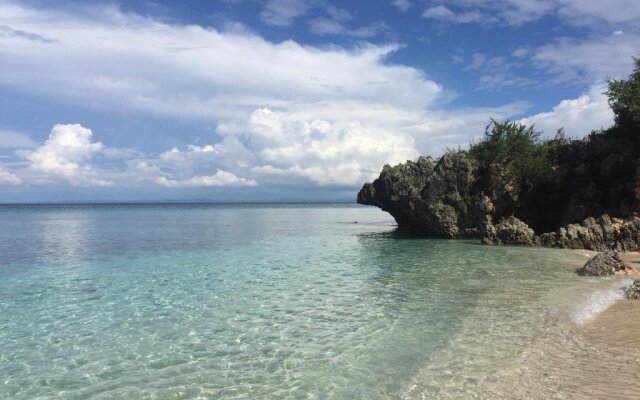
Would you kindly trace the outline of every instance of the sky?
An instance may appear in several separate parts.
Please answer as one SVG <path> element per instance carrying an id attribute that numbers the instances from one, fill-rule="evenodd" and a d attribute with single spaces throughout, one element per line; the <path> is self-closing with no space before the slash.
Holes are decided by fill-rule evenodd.
<path id="1" fill-rule="evenodd" d="M 392 165 L 424 155 L 437 156 L 481 139 L 490 118 L 534 124 L 546 136 L 553 136 L 559 128 L 575 139 L 614 122 L 604 93 L 607 79 L 625 78 L 631 71 L 633 56 L 640 56 L 640 6 L 637 0 L 342 0 L 280 0 L 88 1 L 0 0 L 0 202 L 152 201 L 353 201 L 362 184 L 375 178 L 385 164 Z"/>

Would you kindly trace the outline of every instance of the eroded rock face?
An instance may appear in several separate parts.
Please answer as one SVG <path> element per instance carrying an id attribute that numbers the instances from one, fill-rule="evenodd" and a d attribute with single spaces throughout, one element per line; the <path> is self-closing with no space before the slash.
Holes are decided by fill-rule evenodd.
<path id="1" fill-rule="evenodd" d="M 534 231 L 524 222 L 514 217 L 503 218 L 497 225 L 489 225 L 486 230 L 485 235 L 482 239 L 483 243 L 487 244 L 502 245 L 524 245 L 529 246 L 537 244 L 537 240 Z"/>
<path id="2" fill-rule="evenodd" d="M 489 207 L 484 198 L 471 195 L 476 176 L 477 165 L 461 153 L 447 153 L 436 163 L 431 157 L 421 157 L 415 162 L 409 162 L 392 167 L 385 166 L 380 175 L 374 182 L 365 184 L 358 195 L 358 203 L 377 206 L 391 214 L 402 227 L 409 228 L 426 235 L 449 238 L 470 237 L 478 237 Z"/>
<path id="3" fill-rule="evenodd" d="M 629 299 L 636 300 L 640 300 L 640 280 L 635 280 L 634 282 L 628 290 L 627 293 L 627 298 Z"/>
<path id="4" fill-rule="evenodd" d="M 598 251 L 614 250 L 619 251 L 640 251 L 640 218 L 635 217 L 625 220 L 615 218 L 611 218 L 607 215 L 603 215 L 597 219 L 591 218 L 587 218 L 580 224 L 571 224 L 558 229 L 557 231 L 540 235 L 540 244 L 544 246 L 552 247 L 578 249 L 586 249 Z"/>
<path id="5" fill-rule="evenodd" d="M 580 274 L 588 276 L 603 276 L 612 275 L 617 271 L 625 271 L 625 263 L 620 258 L 617 252 L 604 252 L 596 255 L 586 262 L 584 266 L 578 271 Z"/>
<path id="6" fill-rule="evenodd" d="M 546 185 L 530 185 L 524 180 L 517 179 L 503 163 L 495 162 L 489 165 L 481 165 L 466 152 L 450 152 L 438 159 L 427 157 L 394 166 L 385 166 L 375 182 L 365 184 L 358 195 L 358 203 L 379 207 L 393 216 L 401 227 L 428 236 L 450 238 L 477 238 L 492 244 L 531 245 L 578 249 L 632 251 L 640 251 L 640 145 L 636 139 L 613 134 L 593 134 L 583 140 L 572 141 L 551 150 L 550 157 L 557 179 Z"/>

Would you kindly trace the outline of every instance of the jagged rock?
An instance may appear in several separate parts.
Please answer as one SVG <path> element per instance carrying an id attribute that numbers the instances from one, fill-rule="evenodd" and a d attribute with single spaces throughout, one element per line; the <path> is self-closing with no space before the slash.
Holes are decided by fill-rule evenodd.
<path id="1" fill-rule="evenodd" d="M 634 212 L 640 212 L 640 159 L 639 159 L 636 164 L 636 169 L 634 183 L 634 190 L 633 188 L 634 193 L 635 207 Z"/>
<path id="2" fill-rule="evenodd" d="M 514 178 L 508 174 L 506 168 L 502 165 L 494 163 L 489 166 L 488 173 L 487 192 L 498 210 L 513 210 L 517 205 L 519 198 L 519 194 L 518 185 Z"/>
<path id="3" fill-rule="evenodd" d="M 524 222 L 514 217 L 503 218 L 496 226 L 491 225 L 487 227 L 485 235 L 482 239 L 483 243 L 487 244 L 510 245 L 532 245 L 536 244 L 536 239 L 534 231 Z"/>
<path id="4" fill-rule="evenodd" d="M 421 157 L 415 162 L 409 162 L 392 167 L 385 166 L 380 175 L 373 183 L 365 184 L 358 195 L 358 203 L 378 206 L 392 215 L 400 226 L 410 228 L 423 234 L 439 237 L 453 238 L 477 236 L 487 212 L 483 196 L 469 196 L 475 182 L 477 166 L 475 162 L 467 158 L 463 153 L 452 152 L 444 155 L 437 163 L 430 157 Z"/>
<path id="5" fill-rule="evenodd" d="M 627 291 L 627 298 L 630 299 L 636 300 L 640 299 L 640 280 L 635 280 L 631 286 Z"/>
<path id="6" fill-rule="evenodd" d="M 602 161 L 600 171 L 600 175 L 606 178 L 618 174 L 618 171 L 624 161 L 624 157 L 622 155 L 614 153 L 609 155 Z"/>
<path id="7" fill-rule="evenodd" d="M 560 228 L 555 232 L 542 234 L 538 237 L 538 241 L 542 246 L 577 249 L 587 249 L 597 251 L 615 250 L 618 251 L 640 251 L 640 218 L 637 217 L 624 220 L 616 218 L 611 218 L 605 214 L 596 219 L 592 218 L 587 218 L 580 224 L 571 224 L 564 227 Z"/>
<path id="8" fill-rule="evenodd" d="M 575 191 L 571 196 L 561 219 L 561 225 L 567 225 L 575 221 L 580 221 L 585 219 L 589 214 L 595 210 L 598 213 L 602 213 L 602 207 L 598 202 L 598 188 L 594 182 L 589 182 L 583 187 Z"/>
<path id="9" fill-rule="evenodd" d="M 602 276 L 613 275 L 616 271 L 625 270 L 626 265 L 620 258 L 617 252 L 606 252 L 602 253 L 599 253 L 586 262 L 584 266 L 579 271 L 580 274 L 590 276 Z"/>
<path id="10" fill-rule="evenodd" d="M 498 159 L 487 165 L 474 159 L 468 151 L 450 151 L 439 159 L 424 157 L 391 167 L 386 165 L 376 180 L 363 186 L 358 195 L 358 203 L 376 206 L 390 213 L 401 228 L 408 228 L 417 233 L 446 238 L 485 238 L 485 243 L 536 245 L 577 249 L 632 251 L 640 251 L 640 140 L 615 130 L 608 132 L 595 132 L 581 140 L 572 140 L 549 148 L 549 160 L 553 165 L 554 179 L 544 184 L 535 184 L 515 175 L 504 160 Z M 502 223 L 503 217 L 513 217 L 528 225 L 526 229 L 519 224 Z M 529 229 L 535 231 L 532 239 Z"/>

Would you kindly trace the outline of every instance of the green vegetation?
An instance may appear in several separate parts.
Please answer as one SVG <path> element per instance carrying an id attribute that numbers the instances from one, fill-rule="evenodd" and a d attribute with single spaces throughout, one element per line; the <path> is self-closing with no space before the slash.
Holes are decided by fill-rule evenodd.
<path id="1" fill-rule="evenodd" d="M 640 58 L 634 58 L 634 70 L 627 80 L 609 80 L 607 94 L 609 98 L 609 103 L 614 113 L 617 126 L 622 128 L 635 130 L 640 129 Z"/>
<path id="2" fill-rule="evenodd" d="M 490 124 L 486 127 L 484 141 L 472 145 L 469 151 L 469 155 L 478 161 L 483 167 L 487 168 L 492 164 L 498 164 L 506 166 L 506 170 L 522 184 L 534 186 L 543 183 L 547 183 L 555 179 L 552 163 L 549 154 L 552 145 L 566 141 L 563 131 L 559 131 L 555 140 L 541 140 L 541 132 L 535 131 L 533 126 L 528 127 L 518 122 L 512 121 L 498 122 L 492 119 Z"/>
<path id="3" fill-rule="evenodd" d="M 563 179 L 562 174 L 553 166 L 557 163 L 556 156 L 562 148 L 566 148 L 571 145 L 571 139 L 566 138 L 562 129 L 558 131 L 554 139 L 543 139 L 540 132 L 535 130 L 534 126 L 527 126 L 515 121 L 509 121 L 499 122 L 492 119 L 485 130 L 484 139 L 480 142 L 471 145 L 467 154 L 479 162 L 481 167 L 487 169 L 493 164 L 501 165 L 523 187 L 544 189 L 550 185 L 562 183 Z M 611 137 L 624 134 L 640 140 L 640 58 L 634 58 L 634 72 L 625 80 L 609 80 L 608 85 L 608 91 L 609 103 L 615 115 L 615 126 L 604 131 L 594 131 L 590 136 Z"/>

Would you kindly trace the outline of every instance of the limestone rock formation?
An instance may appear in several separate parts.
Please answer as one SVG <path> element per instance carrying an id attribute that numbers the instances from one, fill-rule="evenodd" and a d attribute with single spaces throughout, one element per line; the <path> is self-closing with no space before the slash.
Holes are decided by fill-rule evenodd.
<path id="1" fill-rule="evenodd" d="M 633 284 L 631 286 L 627 291 L 627 298 L 630 299 L 635 300 L 639 300 L 640 298 L 640 280 L 635 280 Z"/>
<path id="2" fill-rule="evenodd" d="M 488 244 L 539 245 L 551 247 L 595 250 L 640 251 L 640 137 L 624 135 L 614 130 L 607 132 L 595 132 L 582 140 L 567 141 L 549 147 L 548 156 L 554 178 L 542 184 L 531 183 L 521 176 L 514 175 L 508 164 L 497 162 L 483 164 L 466 151 L 450 151 L 438 159 L 426 157 L 394 166 L 385 165 L 377 180 L 364 185 L 358 195 L 358 203 L 377 206 L 392 215 L 400 227 L 422 235 L 445 238 L 477 238 Z"/>
<path id="3" fill-rule="evenodd" d="M 556 232 L 552 232 L 540 235 L 540 244 L 551 247 L 578 249 L 587 249 L 597 251 L 615 250 L 618 251 L 640 251 L 640 218 L 635 217 L 625 220 L 617 218 L 611 218 L 605 214 L 596 219 L 591 217 L 586 219 L 580 224 L 570 224 L 564 227 L 559 228 Z"/>
<path id="4" fill-rule="evenodd" d="M 606 252 L 602 253 L 599 253 L 587 261 L 583 267 L 578 272 L 583 275 L 590 276 L 603 276 L 612 275 L 617 271 L 624 271 L 626 266 L 619 256 L 616 252 Z"/>
<path id="5" fill-rule="evenodd" d="M 484 196 L 471 196 L 475 184 L 477 165 L 462 153 L 451 152 L 446 154 L 436 162 L 430 157 L 421 157 L 415 162 L 410 161 L 393 167 L 385 165 L 378 179 L 364 185 L 358 196 L 358 203 L 377 206 L 393 215 L 399 225 L 423 234 L 444 238 L 479 237 L 481 228 L 491 205 L 485 202 Z"/>
<path id="6" fill-rule="evenodd" d="M 487 244 L 508 245 L 526 245 L 530 246 L 537 243 L 537 239 L 533 230 L 524 222 L 514 217 L 503 218 L 497 225 L 488 225 L 485 235 L 482 239 L 483 243 Z"/>

